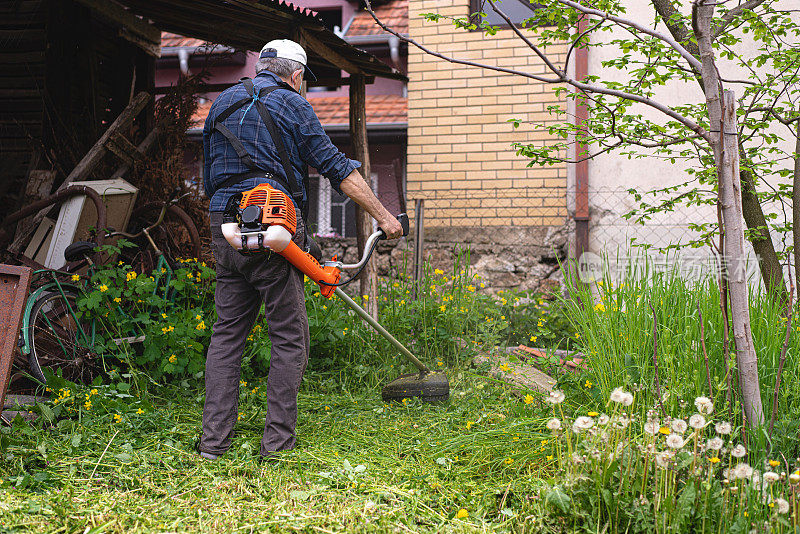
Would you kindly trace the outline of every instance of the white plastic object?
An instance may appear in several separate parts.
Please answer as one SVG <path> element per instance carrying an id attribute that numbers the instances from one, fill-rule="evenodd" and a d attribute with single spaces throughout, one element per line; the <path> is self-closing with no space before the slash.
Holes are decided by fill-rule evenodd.
<path id="1" fill-rule="evenodd" d="M 265 231 L 242 233 L 237 222 L 222 223 L 221 228 L 223 235 L 228 243 L 236 250 L 241 250 L 245 247 L 242 246 L 243 238 L 247 238 L 248 248 L 252 249 L 256 247 L 259 240 L 257 236 L 261 235 L 261 241 L 264 246 L 276 252 L 281 252 L 288 246 L 291 241 L 292 235 L 286 228 L 276 225 L 269 226 Z"/>

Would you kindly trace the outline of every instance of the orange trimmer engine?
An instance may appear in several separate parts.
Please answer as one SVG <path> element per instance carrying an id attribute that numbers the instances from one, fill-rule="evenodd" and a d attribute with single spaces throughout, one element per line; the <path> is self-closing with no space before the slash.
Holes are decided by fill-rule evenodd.
<path id="1" fill-rule="evenodd" d="M 292 239 L 296 231 L 297 221 L 295 207 L 289 196 L 283 192 L 267 184 L 262 184 L 251 190 L 233 195 L 229 200 L 223 215 L 222 233 L 228 242 L 241 254 L 248 255 L 275 252 L 283 256 L 293 265 L 319 285 L 321 294 L 328 298 L 332 295 L 340 278 L 340 269 L 335 265 L 322 266 L 311 254 L 301 249 Z M 332 263 L 337 264 L 335 257 Z"/>

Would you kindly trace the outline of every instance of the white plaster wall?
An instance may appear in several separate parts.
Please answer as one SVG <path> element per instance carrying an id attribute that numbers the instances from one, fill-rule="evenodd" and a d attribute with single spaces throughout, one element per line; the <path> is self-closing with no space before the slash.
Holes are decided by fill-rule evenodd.
<path id="1" fill-rule="evenodd" d="M 659 246 L 678 240 L 688 240 L 691 234 L 686 224 L 703 220 L 716 220 L 716 209 L 709 207 L 692 208 L 658 217 L 643 227 L 633 226 L 621 219 L 620 215 L 633 207 L 634 203 L 631 197 L 621 191 L 632 187 L 641 191 L 679 184 L 691 178 L 686 172 L 689 164 L 679 162 L 674 164 L 657 158 L 629 159 L 625 156 L 605 153 L 589 162 L 590 204 L 592 208 L 592 222 L 590 228 L 590 250 L 596 253 L 614 255 L 620 251 L 625 255 L 629 249 L 626 245 L 632 236 Z M 674 82 L 657 89 L 655 100 L 671 105 L 703 102 L 703 96 L 697 84 Z M 603 62 L 618 56 L 621 52 L 614 44 L 589 49 L 589 73 L 599 75 L 606 80 L 626 81 L 625 72 L 601 66 Z M 652 27 L 654 19 L 654 9 L 650 3 L 639 0 L 625 0 L 628 18 Z M 746 79 L 746 73 L 729 61 L 719 60 L 719 69 L 724 79 Z M 645 105 L 636 105 L 635 110 L 651 120 L 665 122 L 666 116 Z M 782 125 L 774 131 L 785 139 L 780 148 L 788 152 L 794 151 L 794 139 L 788 137 L 786 128 Z M 613 32 L 595 33 L 595 38 L 607 43 L 616 38 L 624 37 L 624 31 L 619 29 Z M 756 46 L 747 41 L 736 50 L 744 57 L 756 55 Z M 691 257 L 708 255 L 708 251 L 694 249 L 683 253 Z M 743 86 L 727 82 L 726 87 L 741 94 Z M 686 1 L 683 6 L 686 13 L 690 13 L 690 2 Z M 785 0 L 781 4 L 787 7 L 798 0 Z M 781 210 L 777 205 L 764 210 Z M 791 168 L 791 162 L 785 162 L 784 167 Z M 664 26 L 657 28 L 667 34 Z M 791 217 L 789 206 L 786 213 Z M 771 178 L 773 185 L 778 181 Z M 776 242 L 777 247 L 785 246 Z"/>

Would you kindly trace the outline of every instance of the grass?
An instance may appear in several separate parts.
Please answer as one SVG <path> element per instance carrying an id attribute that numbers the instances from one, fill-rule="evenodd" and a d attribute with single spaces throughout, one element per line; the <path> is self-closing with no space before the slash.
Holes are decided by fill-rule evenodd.
<path id="1" fill-rule="evenodd" d="M 255 461 L 265 413 L 265 398 L 261 388 L 249 383 L 241 400 L 241 417 L 231 450 L 218 462 L 201 461 L 191 449 L 200 429 L 203 393 L 197 386 L 184 390 L 160 387 L 146 394 L 154 408 L 142 414 L 127 413 L 116 423 L 112 414 L 100 415 L 91 425 L 64 418 L 53 427 L 17 425 L 2 435 L 6 440 L 0 474 L 6 482 L 0 505 L 0 532 L 46 531 L 51 532 L 255 531 L 354 532 L 405 531 L 423 532 L 526 531 L 521 522 L 538 504 L 538 491 L 553 467 L 551 445 L 543 427 L 547 410 L 525 403 L 503 386 L 460 371 L 453 376 L 451 402 L 437 406 L 416 402 L 384 404 L 377 389 L 332 394 L 316 390 L 309 379 L 300 393 L 299 447 L 283 456 L 279 464 L 262 466 Z M 455 517 L 462 508 L 470 515 L 460 520 Z"/>

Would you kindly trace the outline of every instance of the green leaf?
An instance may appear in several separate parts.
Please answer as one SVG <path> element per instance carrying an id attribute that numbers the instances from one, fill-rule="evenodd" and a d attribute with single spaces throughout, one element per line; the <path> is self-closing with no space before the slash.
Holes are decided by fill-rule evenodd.
<path id="1" fill-rule="evenodd" d="M 552 505 L 560 509 L 564 513 L 568 512 L 571 501 L 570 497 L 558 486 L 554 486 L 545 496 L 545 503 Z"/>

